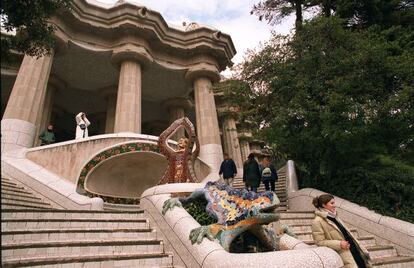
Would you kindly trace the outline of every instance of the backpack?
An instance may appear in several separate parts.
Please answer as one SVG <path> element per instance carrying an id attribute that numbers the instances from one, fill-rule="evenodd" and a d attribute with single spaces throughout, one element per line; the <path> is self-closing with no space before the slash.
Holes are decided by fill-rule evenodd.
<path id="1" fill-rule="evenodd" d="M 268 167 L 267 167 L 263 169 L 262 174 L 262 178 L 269 179 L 272 177 L 272 173 L 270 168 Z"/>

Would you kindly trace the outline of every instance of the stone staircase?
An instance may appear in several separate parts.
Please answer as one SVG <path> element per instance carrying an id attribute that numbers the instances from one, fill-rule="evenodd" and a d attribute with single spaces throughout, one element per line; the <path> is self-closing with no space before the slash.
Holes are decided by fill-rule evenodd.
<path id="1" fill-rule="evenodd" d="M 157 232 L 150 227 L 149 219 L 144 211 L 136 207 L 131 211 L 124 211 L 107 210 L 101 211 L 79 210 L 64 210 L 56 209 L 16 181 L 9 179 L 2 178 L 1 198 L 2 262 L 2 267 L 60 267 L 64 264 L 73 267 L 173 267 L 172 255 L 165 252 L 163 241 L 157 238 Z"/>
<path id="2" fill-rule="evenodd" d="M 374 236 L 362 234 L 355 228 L 348 224 L 348 226 L 357 239 L 360 245 L 366 248 L 369 253 L 373 266 L 376 267 L 393 268 L 414 267 L 414 257 L 401 255 L 399 254 L 393 245 L 389 245 L 377 243 Z M 281 216 L 280 223 L 290 226 L 299 239 L 310 245 L 315 246 L 315 243 L 312 236 L 311 226 L 314 216 L 314 212 L 310 211 L 280 211 Z"/>
<path id="3" fill-rule="evenodd" d="M 278 180 L 276 183 L 276 193 L 280 200 L 281 204 L 276 211 L 279 211 L 281 217 L 280 221 L 272 226 L 277 230 L 280 226 L 282 224 L 288 225 L 294 232 L 297 236 L 297 238 L 312 246 L 316 247 L 315 243 L 312 236 L 311 225 L 315 215 L 313 211 L 289 211 L 287 203 L 286 174 L 286 170 L 283 168 L 278 171 Z M 351 227 L 350 231 L 355 234 L 360 245 L 364 247 L 368 250 L 373 267 L 390 268 L 403 268 L 414 267 L 414 256 L 408 256 L 400 255 L 394 246 L 377 243 L 373 235 L 361 235 L 356 228 Z M 241 189 L 245 187 L 242 178 L 235 178 L 233 185 L 236 188 Z M 262 182 L 258 188 L 258 192 L 266 191 Z"/>
<path id="4" fill-rule="evenodd" d="M 275 210 L 280 211 L 287 211 L 288 209 L 287 202 L 286 181 L 286 172 L 285 168 L 283 168 L 278 171 L 278 180 L 275 185 L 276 194 L 281 202 L 279 207 Z M 236 177 L 233 183 L 233 187 L 237 189 L 241 189 L 245 188 L 245 185 L 243 181 L 242 177 Z M 265 187 L 263 183 L 261 182 L 258 189 L 258 192 L 263 192 L 265 191 Z"/>

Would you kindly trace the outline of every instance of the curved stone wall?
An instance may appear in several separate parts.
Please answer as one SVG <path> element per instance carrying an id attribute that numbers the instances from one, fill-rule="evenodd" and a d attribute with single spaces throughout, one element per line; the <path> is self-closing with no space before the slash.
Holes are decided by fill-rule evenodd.
<path id="1" fill-rule="evenodd" d="M 324 247 L 313 248 L 294 238 L 286 236 L 281 237 L 281 247 L 288 250 L 259 253 L 230 253 L 224 250 L 218 242 L 204 239 L 202 243 L 192 245 L 189 236 L 191 230 L 200 226 L 184 208 L 176 207 L 164 216 L 161 215 L 162 207 L 164 202 L 171 197 L 171 193 L 178 193 L 191 192 L 198 188 L 203 187 L 203 184 L 188 183 L 174 184 L 160 185 L 149 189 L 144 192 L 141 197 L 141 207 L 146 209 L 153 219 L 157 219 L 156 223 L 165 236 L 166 249 L 176 252 L 186 266 L 191 267 L 267 267 L 294 268 L 292 267 L 312 268 L 325 267 L 336 268 L 343 267 L 342 261 L 339 255 L 331 249 Z"/>
<path id="2" fill-rule="evenodd" d="M 105 149 L 91 158 L 81 170 L 77 183 L 77 192 L 92 197 L 100 197 L 109 202 L 134 203 L 134 198 L 138 203 L 138 198 L 144 190 L 157 184 L 167 168 L 167 161 L 163 155 L 159 154 L 159 148 L 156 143 L 148 141 L 133 141 L 126 143 L 118 144 Z"/>

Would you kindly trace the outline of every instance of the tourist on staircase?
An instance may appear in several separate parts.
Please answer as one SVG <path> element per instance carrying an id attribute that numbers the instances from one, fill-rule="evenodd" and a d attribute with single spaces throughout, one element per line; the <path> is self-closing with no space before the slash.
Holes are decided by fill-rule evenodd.
<path id="1" fill-rule="evenodd" d="M 255 160 L 254 155 L 253 153 L 250 153 L 247 160 L 244 162 L 243 169 L 243 182 L 245 183 L 247 190 L 251 190 L 252 191 L 257 192 L 257 188 L 259 187 L 260 183 L 261 176 L 258 162 Z"/>
<path id="2" fill-rule="evenodd" d="M 76 131 L 76 139 L 79 139 L 88 137 L 88 127 L 90 124 L 89 120 L 87 118 L 85 113 L 83 112 L 78 113 L 75 118 L 77 124 Z"/>
<path id="3" fill-rule="evenodd" d="M 53 126 L 51 123 L 47 128 L 47 130 L 43 131 L 39 136 L 40 141 L 41 139 L 41 146 L 46 145 L 47 145 L 51 144 L 55 142 L 55 136 L 53 130 Z"/>
<path id="4" fill-rule="evenodd" d="M 311 227 L 312 229 L 312 235 L 314 240 L 318 246 L 325 246 L 333 249 L 340 255 L 346 268 L 362 268 L 367 267 L 366 263 L 367 257 L 362 251 L 356 240 L 349 230 L 339 218 L 337 215 L 335 200 L 333 196 L 329 194 L 323 194 L 313 199 L 313 204 L 316 208 L 315 214 L 316 215 Z"/>
<path id="5" fill-rule="evenodd" d="M 226 184 L 232 187 L 233 181 L 237 173 L 237 169 L 235 164 L 233 160 L 231 159 L 227 153 L 223 153 L 224 159 L 220 166 L 219 175 L 222 176 Z"/>
<path id="6" fill-rule="evenodd" d="M 266 156 L 262 161 L 261 170 L 261 174 L 262 180 L 265 186 L 266 191 L 272 190 L 270 191 L 275 192 L 275 183 L 278 179 L 277 171 L 276 170 L 274 166 L 270 162 L 269 160 Z"/>

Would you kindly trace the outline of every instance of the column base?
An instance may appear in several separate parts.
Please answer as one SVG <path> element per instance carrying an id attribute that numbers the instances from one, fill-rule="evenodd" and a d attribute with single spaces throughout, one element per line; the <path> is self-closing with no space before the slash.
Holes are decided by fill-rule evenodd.
<path id="1" fill-rule="evenodd" d="M 222 146 L 218 144 L 206 144 L 200 146 L 200 152 L 199 157 L 207 164 L 212 168 L 211 173 L 215 173 L 217 174 L 217 178 L 219 178 L 218 171 L 219 173 L 220 166 L 223 159 Z"/>
<path id="2" fill-rule="evenodd" d="M 18 119 L 2 119 L 1 122 L 1 153 L 8 151 L 24 148 L 31 148 L 33 145 L 35 137 L 36 129 L 35 125 L 29 122 Z"/>

